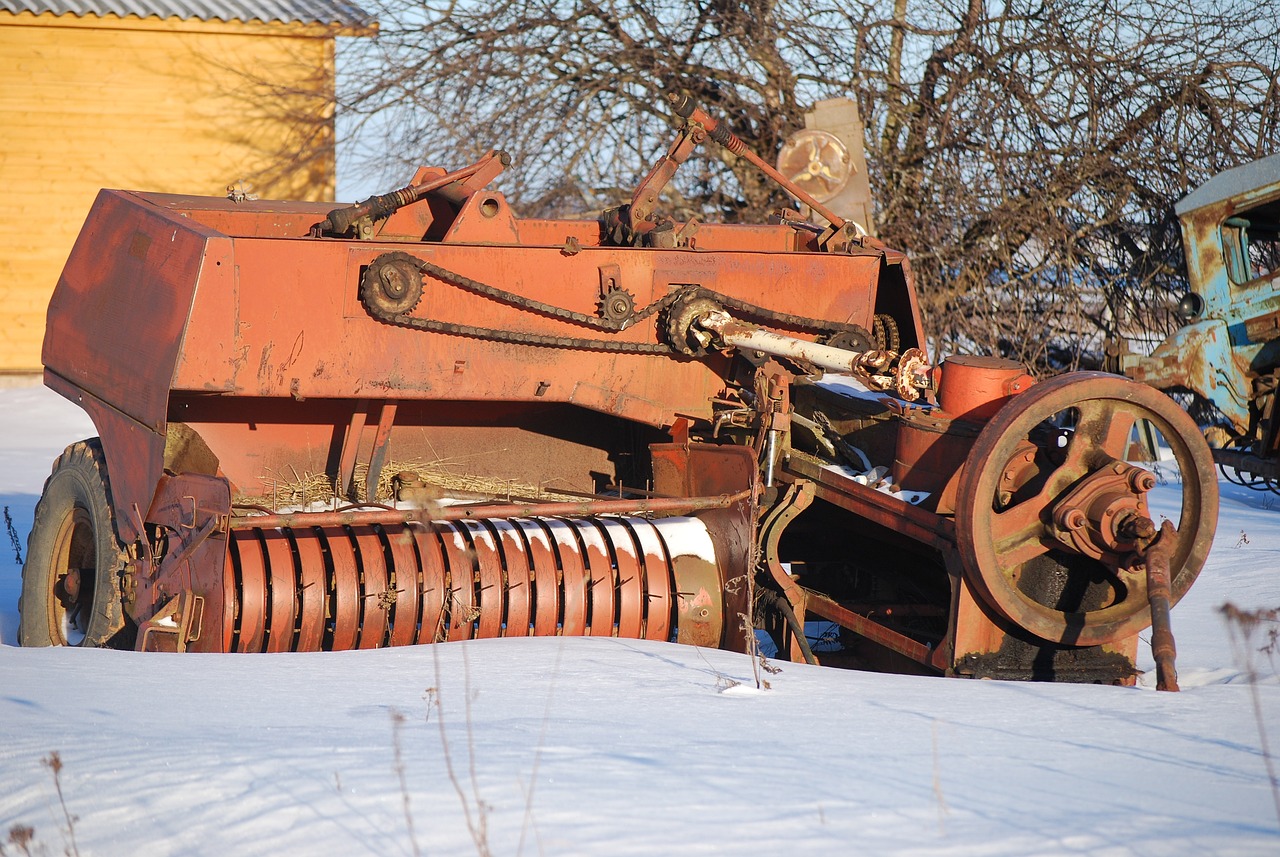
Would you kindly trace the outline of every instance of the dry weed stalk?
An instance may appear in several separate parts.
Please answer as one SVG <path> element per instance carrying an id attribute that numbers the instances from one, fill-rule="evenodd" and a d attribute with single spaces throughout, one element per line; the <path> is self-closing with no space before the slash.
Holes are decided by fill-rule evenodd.
<path id="1" fill-rule="evenodd" d="M 437 711 L 437 720 L 444 760 L 448 777 L 457 794 L 463 809 L 465 824 L 480 857 L 493 857 L 487 836 L 487 816 L 489 807 L 479 795 L 471 704 L 472 700 L 469 663 L 464 645 L 462 649 L 464 673 L 465 718 L 466 722 L 470 794 L 464 789 L 455 770 L 452 759 L 442 704 L 440 659 L 438 646 L 432 646 L 436 681 L 435 687 L 428 692 L 428 719 L 430 715 L 430 707 L 433 703 Z M 472 806 L 473 802 L 475 811 L 473 818 Z"/>
<path id="2" fill-rule="evenodd" d="M 65 801 L 60 781 L 60 771 L 64 767 L 58 751 L 52 751 L 48 756 L 41 760 L 42 764 L 51 770 L 60 805 L 63 812 L 69 838 L 71 854 L 75 857 L 80 857 L 75 837 L 75 829 L 74 824 L 78 817 L 71 815 Z"/>
<path id="3" fill-rule="evenodd" d="M 1278 822 L 1280 824 L 1280 783 L 1269 744 L 1258 686 L 1257 653 L 1266 654 L 1275 673 L 1275 656 L 1280 647 L 1280 609 L 1243 610 L 1228 602 L 1219 609 L 1226 619 L 1234 653 L 1238 664 L 1244 671 L 1249 687 L 1263 757 Z M 1261 629 L 1268 626 L 1265 644 L 1255 648 L 1255 634 Z"/>
<path id="4" fill-rule="evenodd" d="M 33 827 L 20 824 L 15 824 L 10 827 L 8 835 L 8 842 L 17 848 L 21 854 L 31 857 L 33 853 L 31 847 L 35 837 Z M 3 843 L 0 843 L 0 857 L 7 857 L 8 853 Z"/>
<path id="5" fill-rule="evenodd" d="M 402 805 L 411 847 L 414 857 L 418 857 L 421 853 L 416 837 L 414 826 L 402 749 L 401 732 L 406 718 L 402 713 L 394 709 L 391 711 L 394 759 L 394 767 L 399 783 L 402 799 Z"/>
<path id="6" fill-rule="evenodd" d="M 5 505 L 3 508 L 3 514 L 6 530 L 14 551 L 16 564 L 20 566 L 24 563 L 21 550 L 20 540 L 12 519 L 9 506 Z"/>

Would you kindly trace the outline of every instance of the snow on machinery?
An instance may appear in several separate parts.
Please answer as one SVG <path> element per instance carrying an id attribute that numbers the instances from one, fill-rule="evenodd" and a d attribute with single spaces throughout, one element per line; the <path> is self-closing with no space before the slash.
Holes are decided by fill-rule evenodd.
<path id="1" fill-rule="evenodd" d="M 266 652 L 363 648 L 485 637 L 583 634 L 664 640 L 749 651 L 760 627 L 794 660 L 938 674 L 1119 683 L 1132 681 L 1139 632 L 1151 626 L 1163 687 L 1176 687 L 1168 612 L 1200 572 L 1217 518 L 1216 478 L 1196 425 L 1162 393 L 1116 376 L 1079 372 L 1036 384 L 1016 362 L 961 356 L 928 366 L 908 259 L 822 207 L 744 147 L 725 125 L 672 92 L 684 128 L 626 205 L 597 220 L 521 220 L 488 185 L 507 162 L 498 151 L 455 173 L 424 167 L 404 189 L 350 207 L 102 191 L 51 300 L 44 354 L 46 384 L 87 410 L 100 434 L 61 455 L 38 505 L 23 575 L 21 643 L 135 647 L 140 650 Z M 655 213 L 661 189 L 706 136 L 756 164 L 827 220 L 817 225 L 781 210 L 765 225 L 680 224 Z M 1158 475 L 1126 461 L 1139 419 L 1160 431 L 1182 473 L 1180 505 L 1161 527 L 1146 501 Z M 820 618 L 839 628 L 838 651 L 813 653 L 803 624 Z M 443 485 L 450 466 L 468 482 Z"/>
<path id="2" fill-rule="evenodd" d="M 1128 376 L 1159 388 L 1194 392 L 1213 405 L 1221 421 L 1209 428 L 1215 441 L 1212 453 L 1227 478 L 1253 488 L 1280 492 L 1280 413 L 1275 406 L 1280 380 L 1280 157 L 1279 153 L 1219 174 L 1176 204 L 1188 263 L 1189 290 L 1179 303 L 1178 313 L 1188 324 L 1168 337 L 1149 357 L 1121 354 L 1121 366 Z"/>

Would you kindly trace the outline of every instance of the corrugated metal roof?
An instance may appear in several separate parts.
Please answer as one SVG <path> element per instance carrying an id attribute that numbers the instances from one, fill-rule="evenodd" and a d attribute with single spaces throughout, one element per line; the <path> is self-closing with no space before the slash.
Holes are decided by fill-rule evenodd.
<path id="1" fill-rule="evenodd" d="M 333 24 L 349 27 L 366 27 L 373 23 L 372 16 L 356 5 L 342 0 L 0 0 L 0 9 L 16 14 L 21 12 L 103 16 L 107 15 L 168 18 L 175 17 L 183 20 L 289 22 Z"/>

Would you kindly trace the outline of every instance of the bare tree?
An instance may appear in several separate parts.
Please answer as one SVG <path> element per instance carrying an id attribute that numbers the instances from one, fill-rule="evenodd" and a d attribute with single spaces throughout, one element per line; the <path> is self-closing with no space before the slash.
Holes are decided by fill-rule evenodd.
<path id="1" fill-rule="evenodd" d="M 405 167 L 426 157 L 463 160 L 496 146 L 514 156 L 518 168 L 505 189 L 527 212 L 568 213 L 621 201 L 664 148 L 673 127 L 661 93 L 666 82 L 678 82 L 704 107 L 728 119 L 740 135 L 770 157 L 797 126 L 812 97 L 850 90 L 852 57 L 816 46 L 850 34 L 853 23 L 835 2 L 815 20 L 804 9 L 777 2 L 707 3 L 667 0 L 636 4 L 598 0 L 510 0 L 493 4 L 388 1 L 379 12 L 382 32 L 375 44 L 351 46 L 366 51 L 342 96 L 341 109 L 358 118 L 357 130 L 389 141 L 384 154 Z M 726 152 L 706 151 L 707 157 L 688 167 L 675 187 L 673 205 L 729 218 L 763 218 L 760 205 L 783 198 L 751 168 Z"/>
<path id="2" fill-rule="evenodd" d="M 886 72 L 884 101 L 868 104 L 889 134 L 873 161 L 879 168 L 884 234 L 913 253 L 925 306 L 946 349 L 973 347 L 1006 353 L 1043 369 L 1075 367 L 1090 347 L 1095 360 L 1103 338 L 1126 329 L 1157 330 L 1167 322 L 1167 297 L 1184 287 L 1182 251 L 1171 204 L 1212 173 L 1272 151 L 1280 141 L 1278 75 L 1280 64 L 1280 18 L 1274 5 L 1245 4 L 1204 13 L 1182 4 L 1131 0 L 1095 0 L 1091 3 L 1010 4 L 995 16 L 971 0 L 943 36 L 935 35 L 914 86 L 896 85 Z"/>
<path id="3" fill-rule="evenodd" d="M 672 123 L 660 94 L 671 81 L 730 124 L 759 154 L 771 159 L 816 99 L 844 95 L 858 98 L 867 127 L 868 154 L 880 236 L 912 254 L 934 354 L 960 350 L 1007 354 L 1046 371 L 1098 360 L 1104 337 L 1168 324 L 1168 297 L 1181 291 L 1185 279 L 1172 203 L 1213 172 L 1280 149 L 1280 0 L 1224 1 L 1208 12 L 1174 0 L 1020 0 L 999 4 L 970 0 L 879 0 L 862 7 L 829 0 L 649 0 L 500 0 L 496 3 L 374 0 L 382 34 L 349 46 L 338 98 L 360 161 L 380 166 L 390 187 L 418 163 L 460 164 L 495 146 L 513 154 L 516 168 L 502 186 L 515 205 L 527 214 L 588 213 L 623 201 L 672 135 Z M 684 167 L 663 201 L 669 213 L 757 221 L 789 200 L 741 160 L 712 146 Z"/>

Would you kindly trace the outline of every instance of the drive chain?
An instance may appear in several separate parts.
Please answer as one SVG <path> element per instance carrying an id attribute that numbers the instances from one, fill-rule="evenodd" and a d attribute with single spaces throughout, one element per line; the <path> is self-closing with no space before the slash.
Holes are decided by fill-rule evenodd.
<path id="1" fill-rule="evenodd" d="M 414 259 L 420 271 L 447 283 L 521 309 L 605 332 L 620 332 L 640 321 L 668 308 L 683 297 L 705 296 L 747 317 L 805 331 L 833 333 L 853 331 L 865 334 L 865 330 L 857 325 L 832 322 L 768 309 L 695 285 L 680 288 L 634 313 L 626 319 L 612 320 L 559 307 L 478 281 L 421 259 Z M 365 306 L 371 315 L 385 322 L 414 329 L 516 344 L 635 354 L 677 354 L 676 350 L 666 343 L 639 343 L 614 340 L 527 333 L 413 317 L 406 313 L 386 313 L 373 306 Z M 877 334 L 884 330 L 884 323 L 876 324 Z M 880 335 L 876 337 L 878 347 L 885 348 Z"/>

